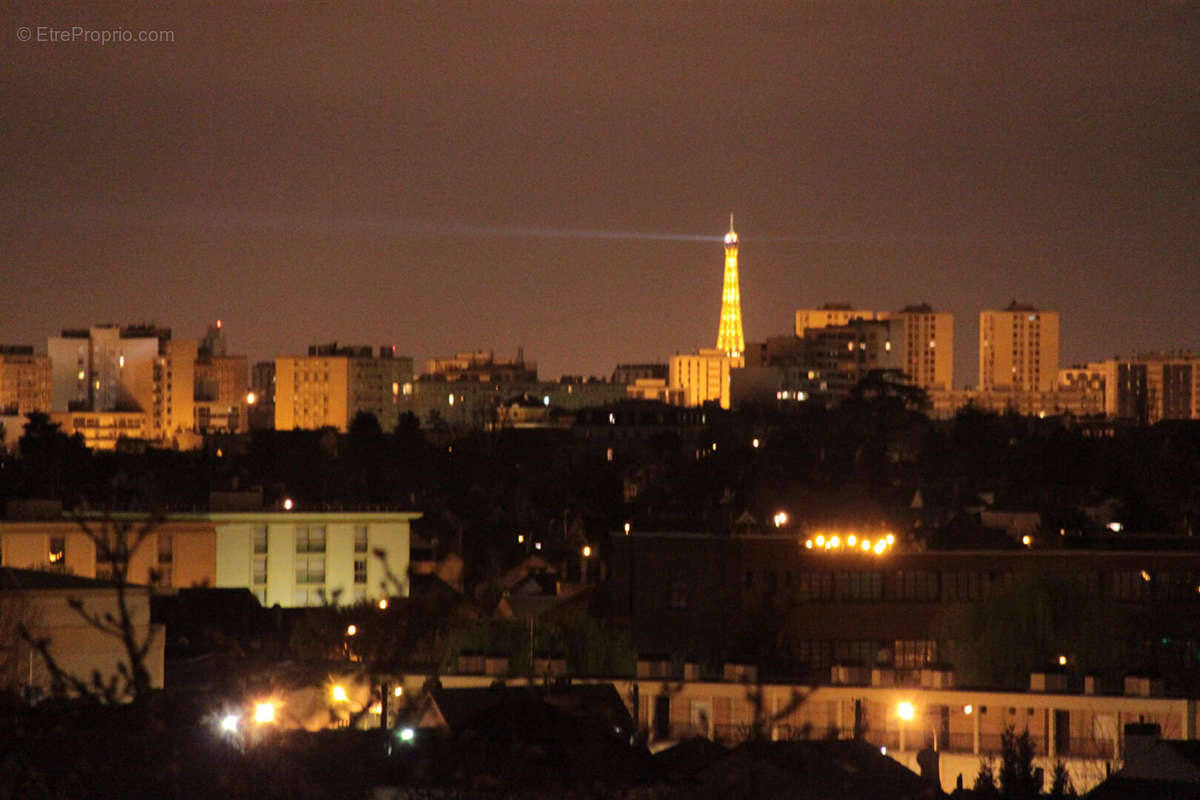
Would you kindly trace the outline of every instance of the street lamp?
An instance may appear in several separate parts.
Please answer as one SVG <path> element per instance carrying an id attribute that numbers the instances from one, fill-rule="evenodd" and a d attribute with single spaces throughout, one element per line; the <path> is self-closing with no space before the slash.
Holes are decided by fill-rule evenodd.
<path id="1" fill-rule="evenodd" d="M 899 730 L 899 751 L 904 753 L 905 747 L 905 723 L 911 721 L 915 718 L 915 709 L 911 701 L 900 701 L 897 706 L 897 715 L 900 721 Z"/>
<path id="2" fill-rule="evenodd" d="M 275 706 L 271 701 L 257 703 L 255 707 L 254 719 L 257 724 L 269 724 L 275 722 Z"/>

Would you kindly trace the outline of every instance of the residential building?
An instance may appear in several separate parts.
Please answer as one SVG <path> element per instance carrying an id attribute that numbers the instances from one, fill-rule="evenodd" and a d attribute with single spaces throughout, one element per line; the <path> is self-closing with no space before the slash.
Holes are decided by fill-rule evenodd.
<path id="1" fill-rule="evenodd" d="M 827 327 L 848 325 L 852 320 L 875 320 L 880 318 L 880 312 L 855 308 L 851 305 L 839 303 L 827 303 L 815 309 L 800 309 L 795 312 L 795 337 L 804 337 L 809 330 Z"/>
<path id="2" fill-rule="evenodd" d="M 191 429 L 199 433 L 238 433 L 249 429 L 248 410 L 249 391 L 248 384 L 248 359 L 244 356 L 228 355 L 221 321 L 217 320 L 207 331 L 200 343 L 195 361 L 193 402 L 195 418 Z"/>
<path id="3" fill-rule="evenodd" d="M 407 512 L 289 512 L 257 511 L 177 514 L 155 524 L 130 558 L 129 579 L 163 592 L 192 587 L 244 588 L 252 591 L 263 605 L 288 607 L 359 602 L 406 594 L 411 521 L 421 515 Z M 97 537 L 114 537 L 123 526 L 136 536 L 145 518 L 129 514 L 117 515 L 107 522 L 101 517 L 85 518 L 90 534 L 76 521 L 0 521 L 0 565 L 34 569 L 88 577 L 108 577 L 110 566 L 97 556 Z"/>
<path id="4" fill-rule="evenodd" d="M 250 427 L 254 429 L 268 429 L 274 427 L 276 386 L 275 361 L 262 361 L 254 364 L 251 374 L 250 389 L 252 397 L 248 396 L 247 401 L 250 406 L 248 413 Z"/>
<path id="5" fill-rule="evenodd" d="M 32 345 L 0 345 L 0 416 L 25 415 L 34 412 L 48 413 L 51 409 L 51 397 L 52 375 L 49 356 L 35 354 Z"/>
<path id="6" fill-rule="evenodd" d="M 569 412 L 613 402 L 626 397 L 626 386 L 597 379 L 562 378 L 558 381 L 522 381 L 502 382 L 465 379 L 451 380 L 425 375 L 412 385 L 412 410 L 425 428 L 444 427 L 449 430 L 492 430 L 500 421 L 499 407 L 515 396 L 528 396 L 548 407 Z"/>
<path id="7" fill-rule="evenodd" d="M 611 382 L 617 384 L 633 385 L 640 380 L 661 380 L 666 381 L 669 377 L 669 366 L 665 363 L 632 363 L 628 364 L 618 364 L 611 377 Z"/>
<path id="8" fill-rule="evenodd" d="M 59 669 L 76 682 L 89 686 L 114 684 L 117 692 L 115 699 L 131 699 L 126 684 L 130 671 L 128 652 L 120 637 L 84 619 L 83 613 L 97 619 L 119 619 L 127 613 L 131 632 L 138 643 L 146 642 L 146 651 L 142 663 L 148 674 L 150 688 L 161 689 L 164 684 L 164 630 L 150 621 L 150 591 L 144 586 L 129 587 L 124 594 L 120 609 L 115 588 L 105 581 L 39 570 L 19 569 L 0 566 L 0 633 L 9 650 L 5 663 L 8 668 L 0 672 L 0 687 L 33 700 L 51 695 L 56 681 L 44 658 L 16 629 L 24 625 L 33 641 L 45 641 L 47 651 Z M 76 686 L 64 687 L 70 695 L 79 694 Z"/>
<path id="9" fill-rule="evenodd" d="M 954 342 L 954 318 L 952 313 L 934 311 L 930 304 L 908 305 L 899 311 L 885 314 L 887 319 L 902 321 L 902 329 L 904 361 L 902 369 L 912 384 L 926 390 L 942 389 L 949 390 L 953 388 Z"/>
<path id="10" fill-rule="evenodd" d="M 1113 359 L 1105 362 L 1105 411 L 1111 417 L 1136 421 L 1142 424 L 1150 424 L 1169 419 L 1200 419 L 1200 358 L 1190 353 L 1152 353 L 1137 356 L 1131 359 Z"/>
<path id="11" fill-rule="evenodd" d="M 373 414 L 384 431 L 395 429 L 401 415 L 412 409 L 413 375 L 411 358 L 396 356 L 393 347 L 381 347 L 378 356 L 373 356 L 370 347 L 360 346 L 339 347 L 336 342 L 329 345 L 311 346 L 306 357 L 280 357 L 275 360 L 275 428 L 279 430 L 333 428 L 345 433 L 356 414 L 363 412 Z"/>
<path id="12" fill-rule="evenodd" d="M 1061 760 L 1077 792 L 1086 793 L 1124 765 L 1143 765 L 1142 743 L 1126 729 L 1126 723 L 1154 724 L 1169 738 L 1197 745 L 1197 698 L 1140 692 L 1143 684 L 1136 680 L 1112 693 L 1101 693 L 1093 681 L 1080 689 L 1053 682 L 1038 684 L 1033 674 L 1028 691 L 995 691 L 956 687 L 952 672 L 937 668 L 924 669 L 916 685 L 890 684 L 887 670 L 850 672 L 831 670 L 812 683 L 759 678 L 753 665 L 727 662 L 716 667 L 689 661 L 639 659 L 636 676 L 590 678 L 572 674 L 570 685 L 611 684 L 636 727 L 656 752 L 699 735 L 731 745 L 759 736 L 763 742 L 830 743 L 840 745 L 856 739 L 917 772 L 921 752 L 937 754 L 933 777 L 946 793 L 973 782 L 982 759 L 1000 760 L 1004 731 L 1028 732 L 1033 748 L 1033 765 L 1048 777 Z M 417 696 L 431 684 L 444 691 L 488 689 L 502 676 L 488 673 L 489 659 L 478 657 L 472 669 L 431 675 L 416 673 L 388 676 L 406 695 Z"/>
<path id="13" fill-rule="evenodd" d="M 980 316 L 979 389 L 984 391 L 1005 390 L 1020 392 L 1049 392 L 1054 390 L 1058 380 L 1059 338 L 1059 313 L 1052 311 L 1041 311 L 1030 305 L 1018 304 L 1015 300 L 1002 310 L 982 311 Z"/>
<path id="14" fill-rule="evenodd" d="M 703 349 L 694 354 L 677 354 L 669 359 L 669 389 L 681 394 L 683 406 L 698 406 L 708 402 L 718 402 L 722 408 L 729 409 L 731 404 L 730 386 L 731 370 L 745 364 L 742 356 L 733 357 L 720 349 Z"/>
<path id="15" fill-rule="evenodd" d="M 476 381 L 486 383 L 515 383 L 519 382 L 532 383 L 538 380 L 536 361 L 525 361 L 523 349 L 519 348 L 516 359 L 497 359 L 493 351 L 460 352 L 452 357 L 428 358 L 425 375 L 448 381 Z"/>

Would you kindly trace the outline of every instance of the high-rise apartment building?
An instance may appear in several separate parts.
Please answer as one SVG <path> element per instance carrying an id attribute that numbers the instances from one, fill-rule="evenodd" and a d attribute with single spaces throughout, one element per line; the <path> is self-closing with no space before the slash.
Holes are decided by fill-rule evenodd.
<path id="1" fill-rule="evenodd" d="M 844 326 L 855 320 L 872 320 L 881 319 L 880 312 L 855 308 L 851 305 L 840 303 L 827 303 L 815 309 L 800 309 L 795 312 L 795 335 L 802 338 L 809 330 L 835 326 Z"/>
<path id="2" fill-rule="evenodd" d="M 1049 392 L 1054 390 L 1058 380 L 1059 338 L 1059 313 L 1051 311 L 1040 311 L 1033 306 L 1019 304 L 1014 300 L 1006 309 L 983 311 L 980 315 L 979 386 L 980 391 L 1003 390 L 1021 392 Z"/>
<path id="3" fill-rule="evenodd" d="M 879 317 L 903 321 L 904 357 L 902 369 L 914 385 L 927 390 L 951 390 L 953 386 L 954 342 L 954 319 L 952 313 L 935 311 L 927 304 L 907 306 L 898 312 L 891 312 Z"/>
<path id="4" fill-rule="evenodd" d="M 334 344 L 310 347 L 307 357 L 279 357 L 275 363 L 275 428 L 281 430 L 333 427 L 345 433 L 356 414 L 363 412 L 374 414 L 385 432 L 394 429 L 401 415 L 411 408 L 413 363 L 411 358 L 395 356 L 393 347 L 381 347 L 378 356 L 373 356 L 371 348 L 358 346 L 340 347 Z"/>
<path id="5" fill-rule="evenodd" d="M 35 412 L 49 412 L 51 408 L 51 369 L 49 357 L 45 355 L 36 355 L 31 345 L 0 345 L 0 416 L 25 415 Z"/>

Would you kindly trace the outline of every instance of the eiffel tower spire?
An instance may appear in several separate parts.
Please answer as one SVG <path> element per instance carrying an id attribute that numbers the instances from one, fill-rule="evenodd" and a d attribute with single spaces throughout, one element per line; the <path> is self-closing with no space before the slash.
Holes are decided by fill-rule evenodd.
<path id="1" fill-rule="evenodd" d="M 721 314 L 716 348 L 731 357 L 742 357 L 745 349 L 740 306 L 740 294 L 737 262 L 738 238 L 733 228 L 733 214 L 730 213 L 730 229 L 724 238 L 725 248 L 725 264 Z"/>

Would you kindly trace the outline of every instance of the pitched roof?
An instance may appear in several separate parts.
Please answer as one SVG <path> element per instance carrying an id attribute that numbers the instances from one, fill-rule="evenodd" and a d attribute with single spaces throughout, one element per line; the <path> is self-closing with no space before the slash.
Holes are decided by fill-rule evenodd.
<path id="1" fill-rule="evenodd" d="M 939 787 L 884 755 L 874 746 L 855 740 L 814 740 L 810 741 L 747 742 L 697 774 L 705 790 L 728 794 L 748 791 L 760 797 L 797 797 L 801 798 L 848 797 L 885 800 L 921 800 L 944 797 Z"/>

